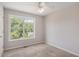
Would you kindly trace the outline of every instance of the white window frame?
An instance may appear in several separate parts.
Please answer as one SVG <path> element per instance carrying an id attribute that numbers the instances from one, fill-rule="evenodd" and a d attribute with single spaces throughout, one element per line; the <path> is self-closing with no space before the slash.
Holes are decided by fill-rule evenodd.
<path id="1" fill-rule="evenodd" d="M 35 39 L 35 22 L 36 20 L 34 16 L 26 16 L 13 14 L 8 14 L 8 26 L 9 30 L 8 28 L 9 37 L 9 41 L 16 41 L 23 40 L 28 40 Z M 11 37 L 10 32 L 11 34 L 11 23 L 10 16 L 19 16 L 28 17 L 32 17 L 34 21 L 34 26 L 33 24 L 34 28 L 33 26 L 34 32 L 34 37 L 33 38 L 23 39 L 25 38 L 21 39 L 17 39 L 19 40 L 14 39 L 12 40 Z"/>

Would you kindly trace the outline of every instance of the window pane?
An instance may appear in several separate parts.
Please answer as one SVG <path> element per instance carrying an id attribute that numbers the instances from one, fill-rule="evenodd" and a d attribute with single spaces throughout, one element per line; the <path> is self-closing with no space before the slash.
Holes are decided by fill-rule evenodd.
<path id="1" fill-rule="evenodd" d="M 24 21 L 24 38 L 34 38 L 34 33 L 33 35 L 34 31 L 34 20 L 31 18 L 27 19 L 27 17 Z"/>
<path id="2" fill-rule="evenodd" d="M 23 37 L 23 20 L 20 18 L 13 16 L 10 17 L 11 23 L 11 39 L 18 39 Z"/>

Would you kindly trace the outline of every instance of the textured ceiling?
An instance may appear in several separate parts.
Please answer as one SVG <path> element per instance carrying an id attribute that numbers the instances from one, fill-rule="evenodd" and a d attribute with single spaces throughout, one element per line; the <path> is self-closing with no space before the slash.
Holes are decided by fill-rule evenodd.
<path id="1" fill-rule="evenodd" d="M 55 10 L 67 7 L 75 5 L 78 5 L 79 3 L 75 2 L 45 2 L 45 11 L 43 13 L 39 13 L 38 10 L 38 2 L 4 2 L 3 4 L 5 8 L 8 8 L 21 11 L 27 12 L 38 15 L 44 16 L 49 14 L 50 13 L 55 11 Z"/>

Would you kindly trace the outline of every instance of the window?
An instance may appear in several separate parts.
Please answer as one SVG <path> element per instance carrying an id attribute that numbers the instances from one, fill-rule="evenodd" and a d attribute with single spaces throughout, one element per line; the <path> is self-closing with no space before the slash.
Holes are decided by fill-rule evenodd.
<path id="1" fill-rule="evenodd" d="M 9 15 L 10 25 L 10 40 L 14 40 L 27 39 L 33 39 L 34 37 L 34 18 L 33 17 L 19 16 L 15 15 L 11 15 L 10 17 Z"/>

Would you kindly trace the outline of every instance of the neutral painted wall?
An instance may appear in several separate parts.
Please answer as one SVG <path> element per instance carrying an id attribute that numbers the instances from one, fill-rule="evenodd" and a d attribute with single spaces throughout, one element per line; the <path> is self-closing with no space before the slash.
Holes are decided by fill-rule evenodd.
<path id="1" fill-rule="evenodd" d="M 5 50 L 15 48 L 26 46 L 38 43 L 44 42 L 44 27 L 43 20 L 44 22 L 43 17 L 31 14 L 23 12 L 13 10 L 9 9 L 5 9 L 5 22 L 4 20 L 5 24 L 5 27 L 4 25 L 5 31 L 5 35 L 4 44 L 4 48 Z M 8 22 L 9 24 L 8 18 L 7 18 L 9 14 L 13 14 L 17 15 L 15 14 L 19 15 L 24 16 L 22 15 L 27 16 L 32 16 L 36 18 L 35 23 L 35 39 L 23 40 L 9 41 L 9 37 L 8 33 L 9 35 L 8 30 L 9 27 L 7 26 L 9 25 Z"/>
<path id="2" fill-rule="evenodd" d="M 0 4 L 0 57 L 2 55 L 3 51 L 3 7 L 1 3 Z"/>
<path id="3" fill-rule="evenodd" d="M 69 51 L 75 54 L 79 55 L 79 6 L 71 6 L 73 7 L 66 8 L 59 10 L 56 11 L 47 16 L 46 17 L 46 23 L 45 21 L 46 27 L 45 25 L 46 29 L 46 42 L 51 45 L 54 46 L 52 45 L 59 47 L 68 51 L 69 53 Z"/>

